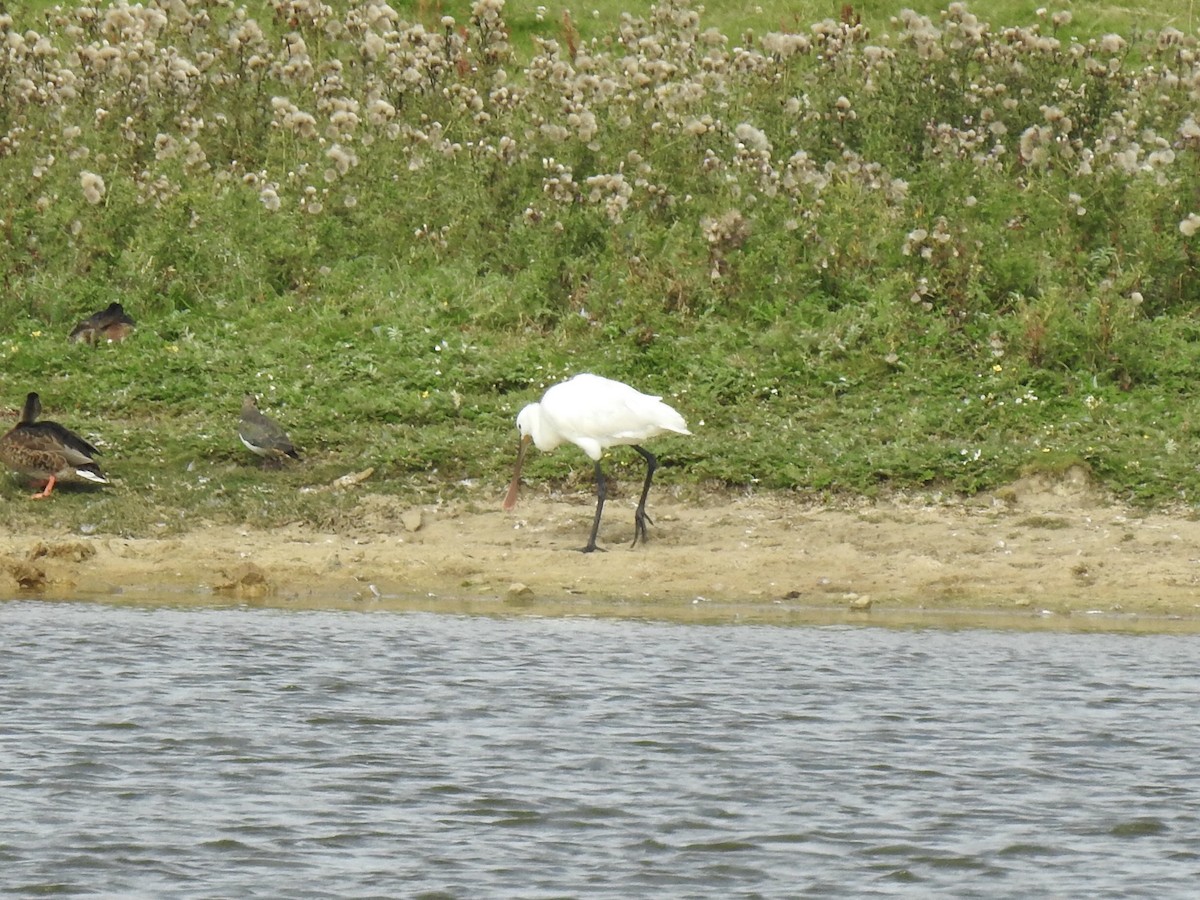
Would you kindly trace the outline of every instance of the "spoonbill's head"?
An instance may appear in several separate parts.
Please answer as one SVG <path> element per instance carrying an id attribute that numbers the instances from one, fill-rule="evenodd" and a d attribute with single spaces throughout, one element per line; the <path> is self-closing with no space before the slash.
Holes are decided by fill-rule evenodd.
<path id="1" fill-rule="evenodd" d="M 517 418 L 517 427 L 519 434 L 519 440 L 518 449 L 514 472 L 503 506 L 506 511 L 512 510 L 517 503 L 521 471 L 525 454 L 529 445 L 533 439 L 532 432 L 535 420 L 539 411 L 536 404 L 530 404 L 521 410 Z"/>

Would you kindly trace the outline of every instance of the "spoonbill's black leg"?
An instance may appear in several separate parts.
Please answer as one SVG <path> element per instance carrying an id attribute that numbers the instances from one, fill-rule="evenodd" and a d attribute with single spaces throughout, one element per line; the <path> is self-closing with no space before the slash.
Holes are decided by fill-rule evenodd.
<path id="1" fill-rule="evenodd" d="M 598 549 L 604 552 L 604 548 L 598 548 L 596 544 L 603 506 L 606 498 L 606 480 L 599 461 L 596 461 L 594 469 L 597 492 L 597 502 L 594 521 L 590 536 L 587 544 L 580 552 L 589 553 Z"/>
<path id="2" fill-rule="evenodd" d="M 640 537 L 643 543 L 648 542 L 647 524 L 654 524 L 648 516 L 645 508 L 653 476 L 658 464 L 656 457 L 652 453 L 637 445 L 632 445 L 633 449 L 639 453 L 647 462 L 647 471 L 639 503 L 635 512 L 635 533 L 631 547 L 636 545 Z"/>

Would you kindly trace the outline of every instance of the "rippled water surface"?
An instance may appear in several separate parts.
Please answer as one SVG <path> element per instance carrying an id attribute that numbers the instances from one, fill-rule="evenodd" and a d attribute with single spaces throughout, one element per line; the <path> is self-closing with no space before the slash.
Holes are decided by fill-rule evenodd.
<path id="1" fill-rule="evenodd" d="M 0 604 L 0 893 L 12 896 L 91 894 L 118 897 L 794 897 L 798 896 L 1195 897 L 1200 889 L 1200 639 L 1191 637 L 747 626 L 695 626 L 581 619 L 488 619 L 421 614 L 111 607 L 85 604 L 14 602 Z"/>

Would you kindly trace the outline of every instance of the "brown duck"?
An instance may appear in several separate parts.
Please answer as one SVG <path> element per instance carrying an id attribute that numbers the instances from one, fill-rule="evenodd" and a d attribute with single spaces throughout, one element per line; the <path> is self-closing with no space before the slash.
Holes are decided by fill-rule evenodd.
<path id="1" fill-rule="evenodd" d="M 32 499 L 42 499 L 50 496 L 58 480 L 85 481 L 98 484 L 109 484 L 93 458 L 100 454 L 97 449 L 61 424 L 50 421 L 37 422 L 41 409 L 39 394 L 30 391 L 26 399 L 20 422 L 0 438 L 0 460 L 17 472 L 33 479 L 45 487 L 41 491 L 32 495 Z"/>
<path id="2" fill-rule="evenodd" d="M 119 302 L 113 302 L 105 309 L 95 313 L 75 327 L 69 335 L 70 342 L 93 344 L 104 341 L 114 343 L 124 340 L 133 330 L 136 324 L 134 320 L 127 315 Z"/>
<path id="3" fill-rule="evenodd" d="M 239 428 L 239 436 L 243 444 L 251 451 L 265 460 L 279 462 L 286 456 L 299 461 L 300 457 L 288 435 L 277 422 L 259 411 L 255 394 L 246 393 L 244 397 Z"/>

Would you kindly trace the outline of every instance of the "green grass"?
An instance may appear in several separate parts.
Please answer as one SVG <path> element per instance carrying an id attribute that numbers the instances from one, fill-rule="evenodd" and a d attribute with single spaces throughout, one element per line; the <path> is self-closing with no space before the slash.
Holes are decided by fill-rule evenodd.
<path id="1" fill-rule="evenodd" d="M 141 535 L 217 522 L 350 524 L 362 489 L 396 495 L 397 505 L 457 498 L 498 505 L 515 449 L 514 414 L 556 380 L 589 369 L 663 395 L 687 417 L 695 437 L 661 441 L 662 482 L 686 491 L 747 487 L 827 496 L 909 490 L 966 494 L 1000 487 L 1024 472 L 1083 465 L 1114 494 L 1149 505 L 1192 500 L 1198 481 L 1191 381 L 1200 359 L 1195 239 L 1179 226 L 1200 209 L 1200 142 L 1188 135 L 1191 37 L 1161 41 L 1147 29 L 1194 30 L 1191 6 L 1071 4 L 1072 22 L 1057 25 L 1024 3 L 989 5 L 990 30 L 973 45 L 969 16 L 914 2 L 938 37 L 890 21 L 891 5 L 855 3 L 871 35 L 808 23 L 841 16 L 841 4 L 764 2 L 761 15 L 666 4 L 619 36 L 621 6 L 605 3 L 570 11 L 522 4 L 488 27 L 452 7 L 466 42 L 446 44 L 439 16 L 452 6 L 399 4 L 392 57 L 364 57 L 360 18 L 296 24 L 314 64 L 288 75 L 282 20 L 252 5 L 264 35 L 231 41 L 241 22 L 229 8 L 212 8 L 209 23 L 111 18 L 106 26 L 67 11 L 50 21 L 24 8 L 11 33 L 39 30 L 51 43 L 0 65 L 0 267 L 6 315 L 0 323 L 0 403 L 16 409 L 29 389 L 41 392 L 46 415 L 101 443 L 112 488 L 63 492 L 49 504 L 18 503 L 27 489 L 16 478 L 0 481 L 13 520 Z M 303 464 L 264 472 L 236 439 L 238 410 L 246 390 L 287 427 L 306 455 Z M 68 345 L 73 324 L 117 298 L 140 324 L 121 346 Z M 531 459 L 527 478 L 542 485 L 590 477 L 586 458 L 566 452 Z M 122 52 L 137 38 L 141 55 L 117 63 L 81 62 L 73 47 L 104 42 Z M 768 32 L 781 28 L 812 40 L 809 51 L 776 59 Z M 274 97 L 314 116 L 314 132 L 291 128 Z M 358 491 L 324 490 L 340 475 L 374 468 Z M 613 471 L 636 479 L 636 455 L 616 453 Z M 103 177 L 103 196 L 85 196 L 85 172 Z M 1125 36 L 1119 51 L 1099 42 L 1109 31 Z"/>

